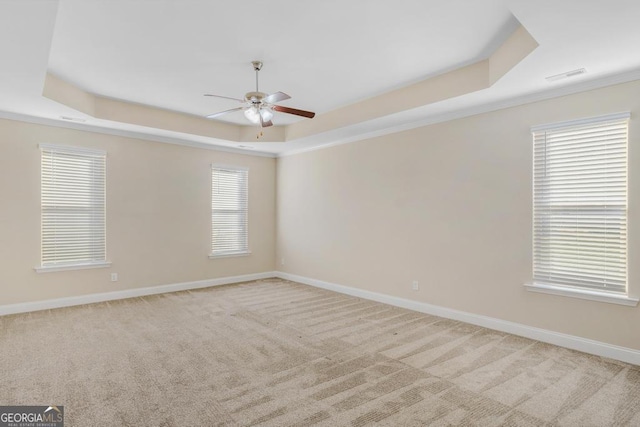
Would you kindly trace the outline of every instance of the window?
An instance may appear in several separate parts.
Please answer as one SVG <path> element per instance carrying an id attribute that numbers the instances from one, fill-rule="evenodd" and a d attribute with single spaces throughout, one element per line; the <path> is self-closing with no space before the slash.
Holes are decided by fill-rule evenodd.
<path id="1" fill-rule="evenodd" d="M 106 261 L 105 214 L 105 173 L 106 153 L 102 151 L 84 149 L 72 147 L 41 144 L 41 267 L 37 271 L 57 270 L 71 268 L 87 268 L 109 266 Z"/>
<path id="2" fill-rule="evenodd" d="M 569 123 L 533 128 L 534 162 L 533 266 L 535 283 L 571 288 L 580 292 L 624 295 L 627 291 L 627 147 L 629 114 L 625 113 Z"/>
<path id="3" fill-rule="evenodd" d="M 211 257 L 229 256 L 249 254 L 248 243 L 248 169 L 218 165 L 212 165 L 212 250 Z"/>

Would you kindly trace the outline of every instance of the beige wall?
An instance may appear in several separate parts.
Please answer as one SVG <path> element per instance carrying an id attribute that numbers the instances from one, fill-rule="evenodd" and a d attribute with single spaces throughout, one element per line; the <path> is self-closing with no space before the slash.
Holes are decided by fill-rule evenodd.
<path id="1" fill-rule="evenodd" d="M 629 283 L 631 295 L 640 296 L 640 204 L 640 123 L 636 117 L 640 109 L 640 81 L 513 108 L 279 159 L 276 202 L 276 160 L 5 120 L 0 121 L 0 305 L 272 271 L 277 263 L 280 271 L 415 300 L 632 348 L 640 349 L 640 308 L 622 306 L 527 292 L 521 284 L 531 280 L 531 125 L 631 110 L 629 160 Z M 38 274 L 40 240 L 39 175 L 41 142 L 100 148 L 107 151 L 107 247 L 111 268 Z M 235 164 L 250 167 L 250 256 L 208 260 L 210 240 L 210 163 Z M 419 280 L 420 292 L 411 291 L 411 280 Z M 110 272 L 119 273 L 119 282 L 109 282 Z"/>
<path id="2" fill-rule="evenodd" d="M 275 223 L 275 159 L 215 151 L 5 120 L 0 120 L 0 305 L 65 297 L 263 272 L 274 271 Z M 102 149 L 107 150 L 107 259 L 112 262 L 112 268 L 42 273 L 33 271 L 40 261 L 40 152 L 37 144 L 42 142 Z M 222 163 L 250 167 L 249 222 L 251 256 L 208 260 L 210 249 L 210 209 L 211 163 Z M 111 272 L 119 273 L 119 282 L 109 281 Z"/>
<path id="3" fill-rule="evenodd" d="M 630 307 L 529 292 L 522 285 L 531 280 L 532 232 L 532 149 L 530 126 L 631 110 L 629 161 L 629 264 L 630 294 L 640 297 L 640 121 L 635 117 L 640 111 L 640 81 L 512 108 L 362 141 L 278 159 L 278 186 L 277 257 L 279 269 L 292 274 L 428 303 L 640 350 L 640 307 Z M 420 291 L 411 291 L 411 280 L 419 280 Z"/>

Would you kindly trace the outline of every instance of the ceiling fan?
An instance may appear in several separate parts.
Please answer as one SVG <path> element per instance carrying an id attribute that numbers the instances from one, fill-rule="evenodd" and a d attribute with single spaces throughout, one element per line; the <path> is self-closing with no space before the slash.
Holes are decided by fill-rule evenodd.
<path id="1" fill-rule="evenodd" d="M 282 92 L 276 92 L 271 94 L 267 94 L 259 91 L 258 82 L 258 73 L 261 69 L 263 64 L 261 61 L 252 61 L 253 68 L 256 73 L 256 90 L 245 94 L 244 99 L 233 98 L 225 96 L 207 94 L 203 95 L 234 100 L 245 105 L 209 115 L 205 118 L 212 119 L 228 113 L 243 110 L 246 118 L 252 123 L 264 127 L 268 127 L 273 125 L 272 118 L 275 112 L 279 112 L 291 114 L 308 118 L 313 118 L 316 113 L 278 105 L 274 104 L 284 100 L 290 99 L 290 96 Z"/>

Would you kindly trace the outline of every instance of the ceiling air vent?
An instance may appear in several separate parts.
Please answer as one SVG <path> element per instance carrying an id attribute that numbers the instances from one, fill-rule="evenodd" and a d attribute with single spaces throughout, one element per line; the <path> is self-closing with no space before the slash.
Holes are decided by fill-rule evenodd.
<path id="1" fill-rule="evenodd" d="M 78 122 L 86 122 L 86 120 L 81 118 L 66 116 L 60 116 L 60 117 L 62 120 Z"/>
<path id="2" fill-rule="evenodd" d="M 568 78 L 577 76 L 586 73 L 586 69 L 582 68 L 578 69 L 559 74 L 547 77 L 546 78 L 547 81 L 552 82 Z"/>

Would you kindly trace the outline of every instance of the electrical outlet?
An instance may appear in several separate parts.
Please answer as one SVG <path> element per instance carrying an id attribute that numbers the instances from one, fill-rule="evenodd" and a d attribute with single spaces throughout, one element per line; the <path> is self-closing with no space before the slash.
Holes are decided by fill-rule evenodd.
<path id="1" fill-rule="evenodd" d="M 118 273 L 111 273 L 111 281 L 114 282 L 118 281 Z"/>
<path id="2" fill-rule="evenodd" d="M 281 266 L 284 266 L 285 264 L 285 258 L 283 258 L 285 257 L 281 258 Z"/>
<path id="3" fill-rule="evenodd" d="M 415 281 L 415 279 L 412 283 L 412 288 L 414 291 L 418 291 L 419 289 L 419 285 L 418 281 Z"/>

